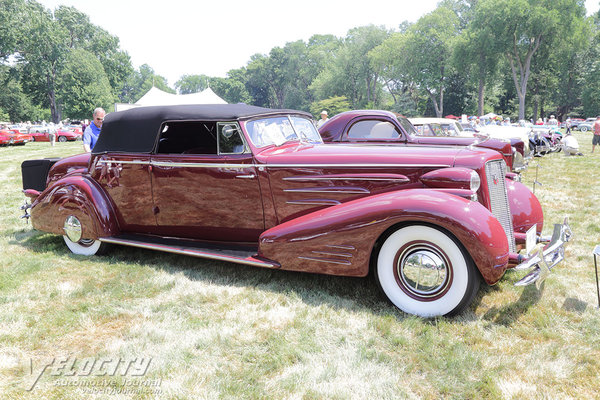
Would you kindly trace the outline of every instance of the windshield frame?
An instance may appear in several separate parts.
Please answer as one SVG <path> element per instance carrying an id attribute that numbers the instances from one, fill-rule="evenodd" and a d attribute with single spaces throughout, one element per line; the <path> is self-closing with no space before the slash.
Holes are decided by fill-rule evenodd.
<path id="1" fill-rule="evenodd" d="M 295 142 L 317 144 L 323 144 L 322 139 L 312 119 L 302 115 L 290 114 L 282 115 L 262 116 L 244 121 L 243 125 L 243 129 L 247 137 L 248 142 L 256 149 L 262 149 L 273 146 L 278 147 L 290 142 Z M 279 120 L 286 120 L 289 125 L 284 128 L 293 130 L 294 137 L 287 136 L 273 137 L 269 137 L 270 140 L 260 144 L 255 138 L 258 138 L 254 131 L 254 124 L 260 121 Z M 305 131 L 301 131 L 298 122 L 306 123 L 310 127 L 313 138 L 306 134 Z M 276 135 L 284 131 L 278 132 L 272 131 L 269 133 Z M 268 134 L 264 133 L 259 137 L 263 138 Z"/>

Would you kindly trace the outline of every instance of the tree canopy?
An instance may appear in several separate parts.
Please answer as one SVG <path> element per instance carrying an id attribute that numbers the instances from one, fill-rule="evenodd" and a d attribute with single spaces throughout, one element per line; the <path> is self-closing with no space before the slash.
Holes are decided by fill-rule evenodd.
<path id="1" fill-rule="evenodd" d="M 377 108 L 392 110 L 407 115 L 482 114 L 492 111 L 520 119 L 557 114 L 562 120 L 568 116 L 587 116 L 600 114 L 600 29 L 599 14 L 587 18 L 583 0 L 441 0 L 435 10 L 413 22 L 399 21 L 396 29 L 370 25 L 351 28 L 345 36 L 315 35 L 306 41 L 298 40 L 273 48 L 266 54 L 254 54 L 244 66 L 229 71 L 225 77 L 210 77 L 197 70 L 182 76 L 170 87 L 166 79 L 147 64 L 135 68 L 126 50 L 121 49 L 118 37 L 91 23 L 89 17 L 74 7 L 60 6 L 52 11 L 33 0 L 2 0 L 0 11 L 0 82 L 4 89 L 0 94 L 0 119 L 22 120 L 86 118 L 97 105 L 110 110 L 115 102 L 135 102 L 153 86 L 168 92 L 184 94 L 199 92 L 209 87 L 229 103 L 242 102 L 266 107 L 299 109 L 316 113 L 326 108 L 330 114 L 346 109 Z"/>

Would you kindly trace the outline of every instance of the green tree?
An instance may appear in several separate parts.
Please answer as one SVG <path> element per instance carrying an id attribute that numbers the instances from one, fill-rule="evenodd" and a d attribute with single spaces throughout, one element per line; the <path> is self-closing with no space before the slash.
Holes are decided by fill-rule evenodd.
<path id="1" fill-rule="evenodd" d="M 110 110 L 114 101 L 109 81 L 103 68 L 99 60 L 86 50 L 80 49 L 73 49 L 66 59 L 60 77 L 60 88 L 58 94 L 63 106 L 63 112 L 64 116 L 74 119 L 81 119 L 90 118 L 92 111 L 97 107 L 101 107 Z"/>
<path id="2" fill-rule="evenodd" d="M 126 80 L 119 97 L 123 102 L 130 103 L 135 103 L 153 87 L 155 87 L 168 93 L 175 93 L 175 90 L 169 87 L 166 78 L 156 74 L 152 68 L 147 64 L 143 64 L 139 69 L 134 71 Z"/>
<path id="3" fill-rule="evenodd" d="M 343 96 L 338 96 L 313 102 L 310 107 L 310 111 L 317 119 L 320 114 L 322 110 L 326 110 L 331 117 L 339 113 L 346 111 L 351 110 L 351 106 L 347 98 Z"/>
<path id="4" fill-rule="evenodd" d="M 209 77 L 205 75 L 183 75 L 175 84 L 175 88 L 178 90 L 179 94 L 185 94 L 198 93 L 204 90 L 208 87 Z"/>
<path id="5" fill-rule="evenodd" d="M 246 87 L 246 71 L 244 67 L 240 69 L 230 70 L 227 74 L 227 78 L 210 78 L 210 86 L 213 91 L 222 98 L 229 103 L 235 104 L 236 103 L 243 103 L 250 104 L 252 103 L 252 99 Z"/>
<path id="6" fill-rule="evenodd" d="M 436 10 L 422 17 L 413 25 L 408 28 L 405 33 L 396 34 L 390 46 L 396 49 L 397 54 L 406 55 L 400 59 L 398 65 L 398 70 L 407 77 L 403 79 L 409 80 L 426 93 L 432 103 L 437 116 L 441 117 L 443 113 L 444 94 L 448 77 L 452 72 L 451 63 L 453 44 L 459 32 L 459 20 L 455 13 L 445 7 L 438 7 Z"/>
<path id="7" fill-rule="evenodd" d="M 535 53 L 543 46 L 550 48 L 556 45 L 558 40 L 572 35 L 573 28 L 585 14 L 583 3 L 577 0 L 481 0 L 478 4 L 478 12 L 485 17 L 485 21 L 493 30 L 498 47 L 509 64 L 519 103 L 519 119 L 525 119 L 525 103 L 527 92 L 527 88 L 532 70 L 532 60 Z"/>
<path id="8" fill-rule="evenodd" d="M 89 21 L 89 17 L 85 14 L 73 7 L 59 6 L 54 13 L 55 20 L 68 32 L 68 47 L 85 49 L 100 61 L 111 86 L 112 93 L 115 97 L 119 96 L 127 78 L 133 73 L 133 68 L 128 54 L 119 48 L 119 39 Z"/>
<path id="9" fill-rule="evenodd" d="M 380 104 L 382 88 L 379 78 L 379 69 L 375 68 L 366 55 L 389 37 L 390 33 L 385 27 L 370 25 L 351 29 L 348 33 L 343 42 L 336 50 L 324 68 L 312 82 L 310 88 L 316 99 L 323 99 L 332 96 L 346 96 L 354 108 L 376 107 Z"/>
<path id="10" fill-rule="evenodd" d="M 19 49 L 19 61 L 24 64 L 23 73 L 24 91 L 31 95 L 35 102 L 46 106 L 50 109 L 52 121 L 58 122 L 60 118 L 59 109 L 57 103 L 57 79 L 68 51 L 67 41 L 68 35 L 65 29 L 54 21 L 51 12 L 35 2 L 28 2 L 27 7 L 27 14 L 28 22 Z"/>

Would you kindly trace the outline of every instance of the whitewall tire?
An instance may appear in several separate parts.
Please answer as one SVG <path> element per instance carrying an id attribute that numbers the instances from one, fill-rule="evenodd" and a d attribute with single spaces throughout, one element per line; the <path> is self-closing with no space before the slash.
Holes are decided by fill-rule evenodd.
<path id="1" fill-rule="evenodd" d="M 374 274 L 378 284 L 388 299 L 402 311 L 419 316 L 428 317 L 457 314 L 469 305 L 479 288 L 480 277 L 470 257 L 457 241 L 440 230 L 425 225 L 414 225 L 401 228 L 391 234 L 383 243 L 378 254 Z"/>
<path id="2" fill-rule="evenodd" d="M 81 239 L 80 241 L 76 242 L 71 241 L 65 234 L 63 237 L 66 244 L 72 253 L 80 255 L 88 256 L 99 255 L 103 253 L 107 245 L 107 244 L 100 241 L 101 240 Z"/>

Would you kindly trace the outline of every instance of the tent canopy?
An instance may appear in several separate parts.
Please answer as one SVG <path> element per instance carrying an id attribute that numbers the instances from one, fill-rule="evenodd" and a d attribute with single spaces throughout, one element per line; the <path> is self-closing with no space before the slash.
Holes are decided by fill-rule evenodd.
<path id="1" fill-rule="evenodd" d="M 208 88 L 201 92 L 197 93 L 181 95 L 173 94 L 165 92 L 153 86 L 147 93 L 134 104 L 125 104 L 119 103 L 115 104 L 115 111 L 122 111 L 130 108 L 151 106 L 168 105 L 206 104 L 227 104 L 227 102 L 213 92 L 212 89 Z"/>

